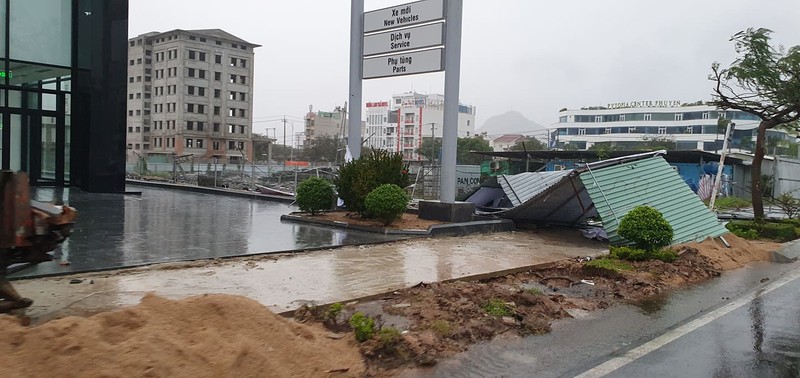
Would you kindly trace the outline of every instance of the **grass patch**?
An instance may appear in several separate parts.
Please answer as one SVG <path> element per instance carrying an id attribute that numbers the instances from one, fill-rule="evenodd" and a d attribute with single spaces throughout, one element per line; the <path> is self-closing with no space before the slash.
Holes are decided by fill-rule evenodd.
<path id="1" fill-rule="evenodd" d="M 725 225 L 727 229 L 736 235 L 748 239 L 767 239 L 779 242 L 785 242 L 797 239 L 800 235 L 800 229 L 797 220 L 787 220 L 774 222 L 772 221 L 764 221 L 760 222 L 745 220 L 732 220 Z"/>
<path id="2" fill-rule="evenodd" d="M 434 321 L 429 328 L 436 333 L 443 337 L 449 337 L 452 333 L 452 326 L 450 322 L 446 320 L 439 319 Z"/>
<path id="3" fill-rule="evenodd" d="M 602 258 L 600 259 L 596 259 L 586 262 L 583 266 L 589 268 L 605 270 L 617 272 L 631 271 L 635 270 L 633 266 L 623 261 L 617 259 L 611 258 Z"/>
<path id="4" fill-rule="evenodd" d="M 735 197 L 720 197 L 715 200 L 715 206 L 719 209 L 732 209 L 747 208 L 752 206 L 752 202 L 746 199 Z"/>
<path id="5" fill-rule="evenodd" d="M 527 293 L 538 296 L 543 294 L 541 290 L 537 288 L 531 288 L 526 290 Z"/>
<path id="6" fill-rule="evenodd" d="M 359 312 L 356 312 L 349 320 L 349 324 L 353 329 L 356 338 L 359 342 L 363 342 L 367 340 L 371 339 L 374 333 L 374 319 Z"/>
<path id="7" fill-rule="evenodd" d="M 503 299 L 493 298 L 486 302 L 481 308 L 488 314 L 494 316 L 508 316 L 512 314 L 512 311 Z"/>

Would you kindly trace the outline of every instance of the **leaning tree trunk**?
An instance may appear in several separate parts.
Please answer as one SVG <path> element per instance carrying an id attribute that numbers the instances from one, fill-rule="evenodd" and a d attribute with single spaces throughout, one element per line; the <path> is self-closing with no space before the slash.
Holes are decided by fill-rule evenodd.
<path id="1" fill-rule="evenodd" d="M 767 124 L 766 121 L 761 121 L 758 127 L 754 158 L 752 163 L 751 178 L 751 195 L 755 221 L 762 221 L 764 216 L 761 173 L 762 163 L 765 153 L 765 144 Z"/>

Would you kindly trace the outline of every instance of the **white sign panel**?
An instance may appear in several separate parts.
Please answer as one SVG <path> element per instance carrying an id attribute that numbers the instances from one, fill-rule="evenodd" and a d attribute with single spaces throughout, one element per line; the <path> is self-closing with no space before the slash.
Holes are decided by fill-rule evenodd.
<path id="1" fill-rule="evenodd" d="M 364 25 L 364 33 L 367 33 L 389 29 L 404 27 L 427 22 L 444 19 L 444 0 L 423 0 L 364 13 L 363 23 Z"/>
<path id="2" fill-rule="evenodd" d="M 444 43 L 444 23 L 433 24 L 375 34 L 364 37 L 363 46 L 364 56 L 395 52 L 438 46 Z"/>
<path id="3" fill-rule="evenodd" d="M 441 71 L 444 69 L 443 64 L 444 49 L 434 49 L 428 50 L 364 59 L 363 66 L 363 79 L 367 79 L 407 75 Z"/>

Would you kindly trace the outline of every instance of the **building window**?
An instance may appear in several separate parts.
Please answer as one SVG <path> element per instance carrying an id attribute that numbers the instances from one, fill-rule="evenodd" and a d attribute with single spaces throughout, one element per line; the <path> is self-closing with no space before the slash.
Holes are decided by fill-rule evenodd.
<path id="1" fill-rule="evenodd" d="M 612 128 L 605 128 L 605 134 L 611 134 L 612 132 Z"/>
<path id="2" fill-rule="evenodd" d="M 172 49 L 174 50 L 169 50 L 167 51 L 168 59 L 177 59 L 177 49 Z"/>
<path id="3" fill-rule="evenodd" d="M 247 82 L 246 77 L 244 76 L 240 76 L 240 84 L 246 84 Z"/>
<path id="4" fill-rule="evenodd" d="M 196 123 L 197 131 L 204 131 L 204 122 L 199 121 Z"/>
<path id="5" fill-rule="evenodd" d="M 195 60 L 196 58 L 196 52 L 192 50 L 188 50 L 188 59 Z"/>
<path id="6" fill-rule="evenodd" d="M 133 66 L 134 64 L 134 60 L 130 60 L 129 63 L 130 66 Z"/>
<path id="7" fill-rule="evenodd" d="M 198 87 L 198 96 L 202 96 L 205 97 L 205 92 L 206 88 L 202 87 Z"/>
<path id="8" fill-rule="evenodd" d="M 195 104 L 187 104 L 187 112 L 192 113 L 195 111 Z"/>
<path id="9" fill-rule="evenodd" d="M 215 64 L 221 64 L 222 59 L 222 55 L 215 55 Z"/>
<path id="10" fill-rule="evenodd" d="M 236 115 L 236 109 L 232 108 L 229 108 L 228 115 L 230 117 L 235 117 Z"/>
<path id="11" fill-rule="evenodd" d="M 195 87 L 191 86 L 187 86 L 187 94 L 190 95 L 194 95 L 195 93 Z"/>
<path id="12" fill-rule="evenodd" d="M 601 116 L 595 116 L 595 122 L 598 123 L 602 122 L 603 117 Z"/>
<path id="13" fill-rule="evenodd" d="M 206 71 L 204 70 L 198 70 L 199 78 L 201 79 L 205 79 L 206 77 Z"/>
<path id="14" fill-rule="evenodd" d="M 198 55 L 198 60 L 201 61 L 205 62 L 206 60 L 206 53 L 204 52 L 199 52 Z"/>
<path id="15" fill-rule="evenodd" d="M 133 110 L 129 110 L 128 113 L 129 116 L 133 116 Z"/>
<path id="16" fill-rule="evenodd" d="M 234 134 L 236 130 L 236 125 L 230 124 L 228 124 L 228 133 L 230 134 Z"/>
<path id="17" fill-rule="evenodd" d="M 584 135 L 586 134 L 586 130 L 585 128 L 581 128 L 579 129 L 578 130 L 578 135 Z"/>
<path id="18" fill-rule="evenodd" d="M 237 66 L 236 62 L 237 64 L 237 58 L 235 58 L 231 57 L 230 60 L 230 65 L 231 67 L 235 67 Z"/>
<path id="19" fill-rule="evenodd" d="M 204 142 L 203 144 L 203 139 L 197 139 L 196 142 L 196 146 L 197 148 L 201 148 L 205 147 L 203 146 Z"/>
<path id="20" fill-rule="evenodd" d="M 245 134 L 245 127 L 246 126 L 242 125 L 237 126 L 239 127 L 239 131 L 241 134 Z"/>
<path id="21" fill-rule="evenodd" d="M 661 135 L 667 134 L 667 127 L 663 126 L 659 126 L 661 127 L 658 127 L 658 134 Z"/>
<path id="22" fill-rule="evenodd" d="M 189 40 L 196 40 L 196 37 L 192 36 L 189 36 Z"/>
<path id="23" fill-rule="evenodd" d="M 238 142 L 238 146 L 237 146 L 239 150 L 244 150 L 244 142 Z"/>
<path id="24" fill-rule="evenodd" d="M 131 92 L 129 95 L 129 100 L 132 100 L 134 96 L 133 92 L 132 94 Z"/>
<path id="25" fill-rule="evenodd" d="M 135 41 L 130 41 L 129 44 L 130 47 L 134 47 L 135 45 Z"/>
<path id="26" fill-rule="evenodd" d="M 710 114 L 709 112 L 705 112 L 703 113 L 702 114 L 702 119 L 708 119 L 710 118 Z"/>
<path id="27" fill-rule="evenodd" d="M 240 92 L 239 95 L 240 102 L 241 101 L 246 101 L 246 94 L 244 92 Z M 467 126 L 469 126 L 469 121 L 467 121 Z"/>
<path id="28" fill-rule="evenodd" d="M 230 77 L 229 83 L 235 84 L 237 81 L 237 75 L 235 75 L 231 74 Z"/>
<path id="29" fill-rule="evenodd" d="M 129 77 L 129 83 L 133 83 L 134 81 L 134 77 Z"/>
<path id="30" fill-rule="evenodd" d="M 625 114 L 621 114 L 620 116 L 619 114 L 619 121 L 625 121 Z"/>
<path id="31" fill-rule="evenodd" d="M 220 125 L 221 124 L 216 122 L 214 123 L 213 124 L 213 130 L 211 131 L 215 132 L 219 132 Z"/>
<path id="32" fill-rule="evenodd" d="M 230 93 L 229 91 L 229 100 L 236 100 L 236 92 L 231 91 Z"/>
<path id="33" fill-rule="evenodd" d="M 220 150 L 220 146 L 219 142 L 215 142 L 217 141 L 213 142 L 212 143 L 212 148 L 214 151 L 218 151 Z"/>
<path id="34" fill-rule="evenodd" d="M 200 114 L 204 114 L 205 112 L 205 105 L 198 104 L 197 107 L 197 113 Z"/>
<path id="35" fill-rule="evenodd" d="M 686 131 L 687 134 L 693 134 L 693 126 L 687 126 Z"/>
<path id="36" fill-rule="evenodd" d="M 244 118 L 246 118 L 246 110 L 244 109 L 239 109 L 238 112 L 239 113 L 239 117 Z"/>
<path id="37" fill-rule="evenodd" d="M 229 141 L 228 144 L 228 149 L 230 150 L 234 150 L 236 146 L 235 143 L 235 141 Z"/>
<path id="38" fill-rule="evenodd" d="M 219 107 L 221 106 L 214 106 L 213 111 L 213 115 L 220 115 L 221 108 Z"/>
<path id="39" fill-rule="evenodd" d="M 221 47 L 222 43 L 221 41 L 215 41 L 216 46 L 217 45 L 220 45 Z"/>
<path id="40" fill-rule="evenodd" d="M 629 127 L 628 129 L 628 133 L 636 133 L 636 127 Z"/>
<path id="41" fill-rule="evenodd" d="M 652 117 L 651 113 L 645 113 L 644 116 L 644 121 L 651 121 Z"/>
<path id="42" fill-rule="evenodd" d="M 246 68 L 247 64 L 247 61 L 244 59 L 240 59 L 240 65 L 242 68 Z"/>
<path id="43" fill-rule="evenodd" d="M 193 68 L 188 68 L 187 71 L 187 76 L 190 77 L 195 77 L 195 69 Z"/>
<path id="44" fill-rule="evenodd" d="M 189 130 L 194 130 L 194 122 L 192 121 L 187 121 L 186 124 L 186 129 Z"/>
<path id="45" fill-rule="evenodd" d="M 216 81 L 221 81 L 221 77 L 222 73 L 220 72 L 216 72 L 215 70 L 214 79 Z M 218 97 L 217 95 L 216 97 Z"/>
<path id="46" fill-rule="evenodd" d="M 675 116 L 675 121 L 682 121 L 683 119 L 683 113 L 676 113 Z"/>
<path id="47" fill-rule="evenodd" d="M 188 138 L 186 139 L 185 140 L 185 147 L 188 148 L 193 148 L 193 139 L 189 138 Z"/>

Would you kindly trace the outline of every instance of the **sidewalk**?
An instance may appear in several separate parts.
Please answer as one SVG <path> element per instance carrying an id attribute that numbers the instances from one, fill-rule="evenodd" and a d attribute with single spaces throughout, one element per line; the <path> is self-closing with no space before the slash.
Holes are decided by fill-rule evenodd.
<path id="1" fill-rule="evenodd" d="M 133 269 L 14 281 L 14 285 L 21 294 L 35 301 L 26 313 L 36 323 L 71 315 L 87 315 L 138 303 L 141 297 L 148 292 L 175 299 L 209 293 L 239 294 L 257 300 L 277 313 L 292 310 L 306 303 L 324 303 L 341 302 L 392 291 L 422 282 L 431 282 L 507 272 L 578 256 L 592 256 L 607 252 L 607 244 L 586 239 L 575 229 L 511 232 L 408 240 L 376 245 L 347 247 L 303 253 L 241 257 L 223 261 L 215 260 L 163 264 Z"/>

